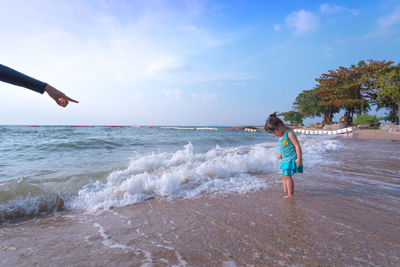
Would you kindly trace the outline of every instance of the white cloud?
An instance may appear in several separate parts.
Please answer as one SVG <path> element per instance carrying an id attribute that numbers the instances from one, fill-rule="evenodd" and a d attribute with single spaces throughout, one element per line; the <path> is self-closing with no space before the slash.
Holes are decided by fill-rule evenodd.
<path id="1" fill-rule="evenodd" d="M 400 6 L 398 6 L 392 9 L 393 11 L 386 15 L 382 16 L 377 19 L 377 26 L 375 29 L 368 33 L 364 34 L 361 38 L 366 39 L 380 37 L 392 35 L 398 33 L 393 28 L 393 26 L 400 23 Z"/>
<path id="2" fill-rule="evenodd" d="M 145 97 L 143 92 L 138 90 L 136 91 L 135 91 L 130 94 L 131 98 L 135 101 L 140 101 L 144 99 Z"/>
<path id="3" fill-rule="evenodd" d="M 183 28 L 189 36 L 191 35 L 195 41 L 207 47 L 219 47 L 232 42 L 238 39 L 240 35 L 236 34 L 229 34 L 222 37 L 216 37 L 211 33 L 207 30 L 194 25 L 190 25 L 188 26 L 184 26 Z"/>
<path id="4" fill-rule="evenodd" d="M 386 29 L 391 27 L 396 24 L 400 22 L 400 6 L 398 6 L 398 7 L 394 9 L 394 11 L 382 17 L 378 18 L 378 24 L 380 28 Z"/>
<path id="5" fill-rule="evenodd" d="M 315 12 L 315 13 L 302 9 L 296 12 L 294 12 L 288 15 L 285 20 L 285 23 L 288 28 L 293 29 L 296 34 L 302 34 L 314 31 L 321 27 L 321 20 L 326 16 L 331 15 L 335 15 L 346 14 L 350 13 L 355 16 L 359 14 L 359 10 L 355 9 L 350 9 L 345 7 L 327 3 L 323 3 L 319 8 L 319 12 Z M 274 29 L 279 31 L 279 25 L 275 25 Z"/>
<path id="6" fill-rule="evenodd" d="M 199 98 L 199 97 L 203 99 L 213 99 L 218 98 L 219 95 L 216 93 L 204 93 L 201 95 L 200 95 L 197 93 L 192 93 L 192 97 L 195 98 Z"/>
<path id="7" fill-rule="evenodd" d="M 218 97 L 218 94 L 216 93 L 207 93 L 203 95 L 202 98 L 207 99 L 214 99 Z"/>
<path id="8" fill-rule="evenodd" d="M 171 98 L 180 98 L 181 96 L 181 91 L 177 89 L 174 90 L 170 89 L 166 89 L 162 90 L 165 96 Z"/>
<path id="9" fill-rule="evenodd" d="M 351 9 L 344 7 L 335 5 L 331 5 L 327 3 L 325 3 L 320 6 L 320 11 L 323 13 L 332 14 L 342 12 L 346 12 L 350 13 L 355 16 L 359 14 L 359 10 L 355 9 Z"/>
<path id="10" fill-rule="evenodd" d="M 294 12 L 287 16 L 285 21 L 288 28 L 293 28 L 296 34 L 301 34 L 313 31 L 319 28 L 320 26 L 320 18 L 316 15 L 311 12 L 302 9 L 296 12 Z"/>
<path id="11" fill-rule="evenodd" d="M 342 8 L 336 5 L 331 5 L 327 3 L 325 3 L 320 6 L 320 11 L 324 13 L 334 13 L 340 10 Z"/>
<path id="12" fill-rule="evenodd" d="M 151 74 L 160 73 L 174 73 L 187 71 L 191 70 L 191 69 L 190 65 L 186 64 L 183 59 L 180 58 L 176 56 L 172 56 L 168 55 L 166 56 L 162 56 L 154 62 L 150 63 L 148 67 L 147 68 L 147 73 Z"/>
<path id="13" fill-rule="evenodd" d="M 277 23 L 274 27 L 275 32 L 276 31 L 280 30 L 280 25 L 278 24 Z"/>

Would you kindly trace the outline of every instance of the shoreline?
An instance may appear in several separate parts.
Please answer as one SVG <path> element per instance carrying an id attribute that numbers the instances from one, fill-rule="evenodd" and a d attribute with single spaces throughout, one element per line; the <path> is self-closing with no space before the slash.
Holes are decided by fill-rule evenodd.
<path id="1" fill-rule="evenodd" d="M 298 183 L 295 198 L 283 199 L 280 186 L 246 194 L 232 194 L 216 196 L 205 196 L 195 199 L 180 199 L 176 200 L 154 199 L 135 205 L 112 209 L 99 215 L 85 215 L 78 211 L 70 211 L 10 225 L 0 229 L 0 236 L 4 241 L 0 247 L 1 264 L 10 265 L 41 264 L 60 265 L 128 265 L 137 266 L 145 264 L 160 266 L 229 266 L 302 265 L 313 266 L 334 265 L 374 265 L 395 266 L 400 252 L 398 225 L 394 223 L 400 220 L 399 215 L 366 205 L 360 205 L 354 198 L 370 200 L 376 196 L 362 196 L 354 189 L 348 189 L 340 193 L 328 187 L 315 187 L 307 188 Z M 24 236 L 20 235 L 20 228 L 24 229 Z"/>
<path id="2" fill-rule="evenodd" d="M 232 130 L 246 130 L 248 129 L 256 131 L 265 131 L 263 126 L 233 126 L 229 128 L 215 128 L 205 127 L 189 128 L 181 126 L 177 127 L 155 126 L 131 126 L 123 125 L 119 126 L 115 125 L 54 125 L 61 127 L 71 127 L 75 128 L 80 127 L 99 127 L 122 128 L 136 127 L 141 128 L 168 128 L 172 129 L 195 130 Z M 387 140 L 400 141 L 400 131 L 395 132 L 393 131 L 386 131 L 378 129 L 373 130 L 371 129 L 361 129 L 357 128 L 359 129 L 352 130 L 352 136 L 357 139 L 376 140 Z M 322 129 L 318 128 L 302 127 L 290 126 L 286 126 L 292 130 L 298 129 L 305 130 L 318 131 Z M 47 127 L 47 125 L 19 125 L 17 126 L 34 127 Z M 0 129 L 3 126 L 8 126 L 6 125 L 0 125 Z M 337 133 L 340 134 L 350 134 L 348 133 Z"/>
<path id="3" fill-rule="evenodd" d="M 385 131 L 377 129 L 376 130 L 366 129 L 357 129 L 352 131 L 352 133 L 342 133 L 345 134 L 352 134 L 353 138 L 359 139 L 372 140 L 385 140 L 400 141 L 400 132 L 395 132 Z M 264 130 L 264 126 L 247 126 L 244 128 L 252 128 L 258 130 Z M 300 129 L 305 130 L 320 130 L 322 129 L 313 128 L 303 127 Z M 289 126 L 289 129 L 294 130 L 294 129 L 298 129 L 297 127 Z M 339 136 L 342 134 L 338 134 Z"/>
<path id="4" fill-rule="evenodd" d="M 353 131 L 353 137 L 358 139 L 375 140 L 385 140 L 400 141 L 400 132 L 392 132 L 380 130 L 370 130 L 367 129 L 363 130 L 359 130 Z"/>
<path id="5" fill-rule="evenodd" d="M 400 133 L 398 130 L 397 132 L 391 131 L 386 131 L 378 129 L 356 129 L 352 131 L 352 134 L 353 138 L 359 139 L 370 140 L 385 140 L 400 141 Z M 247 128 L 254 129 L 262 131 L 264 130 L 264 126 L 235 126 L 241 129 L 243 128 L 243 129 Z M 305 127 L 301 127 L 300 129 L 305 130 L 321 130 L 321 129 Z M 289 126 L 288 128 L 292 130 L 297 129 L 299 129 L 297 127 Z M 339 136 L 342 134 L 338 134 Z M 342 133 L 345 134 L 347 133 Z"/>
<path id="6" fill-rule="evenodd" d="M 111 209 L 98 214 L 88 214 L 83 211 L 69 211 L 0 226 L 0 265 L 10 266 L 23 265 L 62 265 L 173 266 L 246 266 L 287 265 L 324 266 L 329 265 L 358 266 L 363 265 L 396 266 L 400 259 L 400 209 L 398 205 L 400 185 L 398 178 L 400 170 L 396 160 L 400 157 L 400 143 L 388 141 L 373 141 L 371 146 L 362 140 L 343 138 L 343 149 L 329 153 L 328 159 L 335 162 L 335 169 L 323 162 L 306 170 L 304 174 L 295 175 L 295 198 L 283 199 L 280 173 L 258 174 L 271 184 L 268 188 L 244 194 L 235 193 L 223 194 L 206 194 L 192 199 L 176 199 L 156 198 L 134 205 Z"/>

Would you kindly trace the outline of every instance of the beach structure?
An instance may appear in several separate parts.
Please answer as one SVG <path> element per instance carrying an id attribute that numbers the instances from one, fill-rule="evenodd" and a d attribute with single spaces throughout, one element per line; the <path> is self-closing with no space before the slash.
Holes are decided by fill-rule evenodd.
<path id="1" fill-rule="evenodd" d="M 356 129 L 353 127 L 346 127 L 348 128 L 344 128 L 337 130 L 330 131 L 326 130 L 318 130 L 294 129 L 293 131 L 298 133 L 307 134 L 325 134 L 332 135 L 349 133 L 354 131 Z"/>
<path id="2" fill-rule="evenodd" d="M 255 129 L 249 128 L 245 128 L 244 131 L 249 132 L 257 132 L 257 130 Z"/>

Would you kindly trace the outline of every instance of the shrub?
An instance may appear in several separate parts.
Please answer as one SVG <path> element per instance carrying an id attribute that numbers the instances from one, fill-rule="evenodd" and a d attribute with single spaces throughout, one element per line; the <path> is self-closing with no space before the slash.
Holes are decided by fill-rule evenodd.
<path id="1" fill-rule="evenodd" d="M 381 119 L 383 118 L 377 117 L 374 115 L 370 115 L 366 113 L 355 118 L 353 122 L 355 124 L 361 124 L 365 123 L 374 125 L 378 124 Z"/>

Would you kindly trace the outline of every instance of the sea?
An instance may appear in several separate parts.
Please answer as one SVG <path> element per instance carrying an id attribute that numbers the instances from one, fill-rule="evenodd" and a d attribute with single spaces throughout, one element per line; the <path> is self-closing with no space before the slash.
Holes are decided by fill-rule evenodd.
<path id="1" fill-rule="evenodd" d="M 142 127 L 138 126 L 122 127 L 98 126 L 87 127 L 57 126 L 0 126 L 0 266 L 213 266 L 323 266 L 327 265 L 364 266 L 398 266 L 400 251 L 400 142 L 391 140 L 361 139 L 356 134 L 324 135 L 297 134 L 303 152 L 304 174 L 294 174 L 295 197 L 283 199 L 282 178 L 279 167 L 277 138 L 265 131 L 249 132 L 228 127 Z"/>
<path id="2" fill-rule="evenodd" d="M 11 219 L 41 215 L 50 215 L 61 211 L 76 210 L 91 213 L 139 203 L 155 198 L 171 200 L 181 198 L 195 198 L 205 195 L 237 193 L 241 194 L 264 189 L 274 184 L 281 183 L 276 137 L 263 131 L 247 132 L 227 127 L 171 127 L 159 128 L 132 126 L 126 127 L 96 126 L 86 127 L 60 126 L 0 126 L 0 221 L 4 223 Z M 343 139 L 332 136 L 304 135 L 299 134 L 298 138 L 302 146 L 305 172 L 322 162 L 327 162 L 327 153 L 343 148 Z"/>

